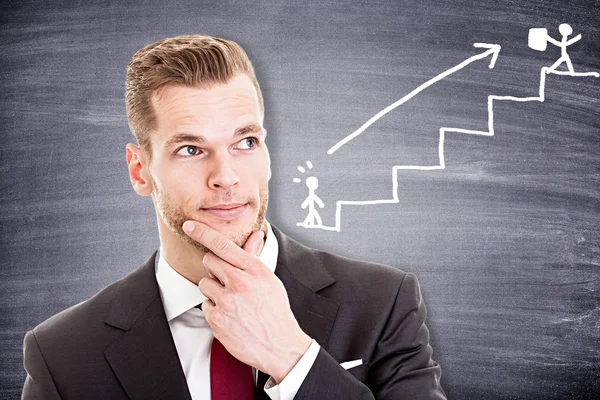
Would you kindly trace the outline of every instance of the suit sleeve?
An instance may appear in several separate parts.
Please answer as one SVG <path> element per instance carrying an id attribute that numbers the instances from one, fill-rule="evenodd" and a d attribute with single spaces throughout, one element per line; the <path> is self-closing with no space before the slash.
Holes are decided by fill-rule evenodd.
<path id="1" fill-rule="evenodd" d="M 411 273 L 407 273 L 399 289 L 394 306 L 374 352 L 369 373 L 369 381 L 376 399 L 446 400 L 446 396 L 440 384 L 441 368 L 431 357 L 433 350 L 429 343 L 429 331 L 425 324 L 427 313 L 416 276 Z"/>
<path id="2" fill-rule="evenodd" d="M 445 400 L 446 396 L 440 384 L 441 369 L 439 365 L 431 359 L 432 349 L 429 343 L 429 332 L 424 323 L 427 313 L 421 294 L 417 278 L 411 273 L 405 275 L 397 293 L 393 308 L 381 333 L 369 364 L 367 385 L 363 384 L 341 366 L 334 358 L 321 348 L 316 360 L 294 399 L 353 400 L 399 400 L 403 399 L 418 400 Z"/>
<path id="3" fill-rule="evenodd" d="M 28 331 L 25 336 L 24 343 L 24 365 L 27 375 L 24 385 L 22 395 L 22 399 L 47 399 L 51 400 L 60 399 L 60 396 L 54 383 L 38 344 L 34 331 Z"/>

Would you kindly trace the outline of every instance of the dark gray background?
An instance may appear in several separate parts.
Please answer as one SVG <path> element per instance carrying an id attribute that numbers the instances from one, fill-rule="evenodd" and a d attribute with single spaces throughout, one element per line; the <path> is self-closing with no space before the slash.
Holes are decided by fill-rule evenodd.
<path id="1" fill-rule="evenodd" d="M 434 358 L 443 366 L 442 383 L 451 399 L 584 399 L 600 391 L 600 159 L 599 78 L 548 77 L 545 103 L 496 103 L 496 137 L 448 134 L 445 171 L 407 171 L 399 173 L 399 204 L 345 208 L 340 233 L 304 229 L 294 225 L 306 216 L 300 206 L 307 188 L 291 181 L 301 175 L 295 167 L 310 159 L 321 184 L 317 192 L 327 206 L 320 212 L 326 225 L 333 224 L 335 201 L 391 198 L 391 165 L 436 163 L 439 126 L 486 129 L 486 95 L 535 96 L 541 67 L 550 65 L 560 56 L 557 46 L 540 53 L 527 47 L 528 28 L 544 27 L 559 40 L 558 25 L 567 21 L 584 38 L 568 50 L 577 71 L 600 70 L 599 1 L 454 1 L 303 2 L 286 4 L 281 1 L 178 2 L 153 0 L 140 2 L 3 2 L 0 11 L 1 218 L 0 267 L 0 337 L 2 398 L 18 398 L 25 375 L 22 366 L 22 342 L 25 332 L 60 310 L 85 299 L 142 263 L 159 244 L 152 200 L 137 196 L 130 185 L 125 162 L 125 144 L 133 140 L 127 126 L 124 103 L 125 66 L 137 48 L 168 36 L 203 32 L 236 40 L 245 47 L 254 63 L 266 102 L 266 126 L 273 165 L 268 218 L 283 231 L 306 244 L 348 256 L 388 264 L 417 274 L 428 308 Z M 495 69 L 488 69 L 489 58 L 474 63 L 432 87 L 377 122 L 368 131 L 330 157 L 325 151 L 382 109 L 431 78 L 483 50 L 471 47 L 477 41 L 503 45 Z"/>

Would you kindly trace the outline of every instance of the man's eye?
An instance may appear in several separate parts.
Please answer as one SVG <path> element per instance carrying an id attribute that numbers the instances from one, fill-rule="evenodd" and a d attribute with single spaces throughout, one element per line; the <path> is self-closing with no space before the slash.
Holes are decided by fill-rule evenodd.
<path id="1" fill-rule="evenodd" d="M 255 147 L 257 143 L 257 139 L 253 137 L 249 137 L 241 140 L 238 145 L 238 148 L 243 149 L 249 149 Z"/>
<path id="2" fill-rule="evenodd" d="M 176 154 L 178 155 L 185 156 L 191 156 L 199 154 L 202 151 L 196 146 L 189 145 L 183 147 L 179 150 L 178 150 Z"/>

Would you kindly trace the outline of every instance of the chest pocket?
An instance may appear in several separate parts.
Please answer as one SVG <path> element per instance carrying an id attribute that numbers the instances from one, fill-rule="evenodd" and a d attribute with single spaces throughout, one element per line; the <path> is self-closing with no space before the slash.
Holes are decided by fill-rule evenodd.
<path id="1" fill-rule="evenodd" d="M 369 364 L 368 363 L 364 363 L 360 365 L 346 370 L 348 372 L 351 374 L 360 381 L 364 383 L 366 380 L 368 373 L 369 368 Z"/>

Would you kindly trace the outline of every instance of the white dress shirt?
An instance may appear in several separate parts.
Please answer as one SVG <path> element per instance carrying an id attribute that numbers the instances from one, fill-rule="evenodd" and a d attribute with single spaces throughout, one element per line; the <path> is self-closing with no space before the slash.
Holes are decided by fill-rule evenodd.
<path id="1" fill-rule="evenodd" d="M 191 396 L 193 400 L 206 400 L 211 399 L 210 377 L 210 351 L 213 338 L 212 329 L 206 320 L 202 311 L 195 307 L 207 299 L 195 284 L 185 278 L 173 269 L 166 261 L 161 246 L 155 267 L 156 277 L 166 315 Z M 264 387 L 265 391 L 272 400 L 292 400 L 306 377 L 316 358 L 320 347 L 314 338 L 310 347 L 285 378 L 277 386 L 271 376 Z M 269 223 L 265 221 L 268 228 L 265 244 L 259 259 L 274 273 L 277 264 L 278 248 L 278 243 Z M 255 383 L 257 379 L 257 370 L 253 368 Z"/>

